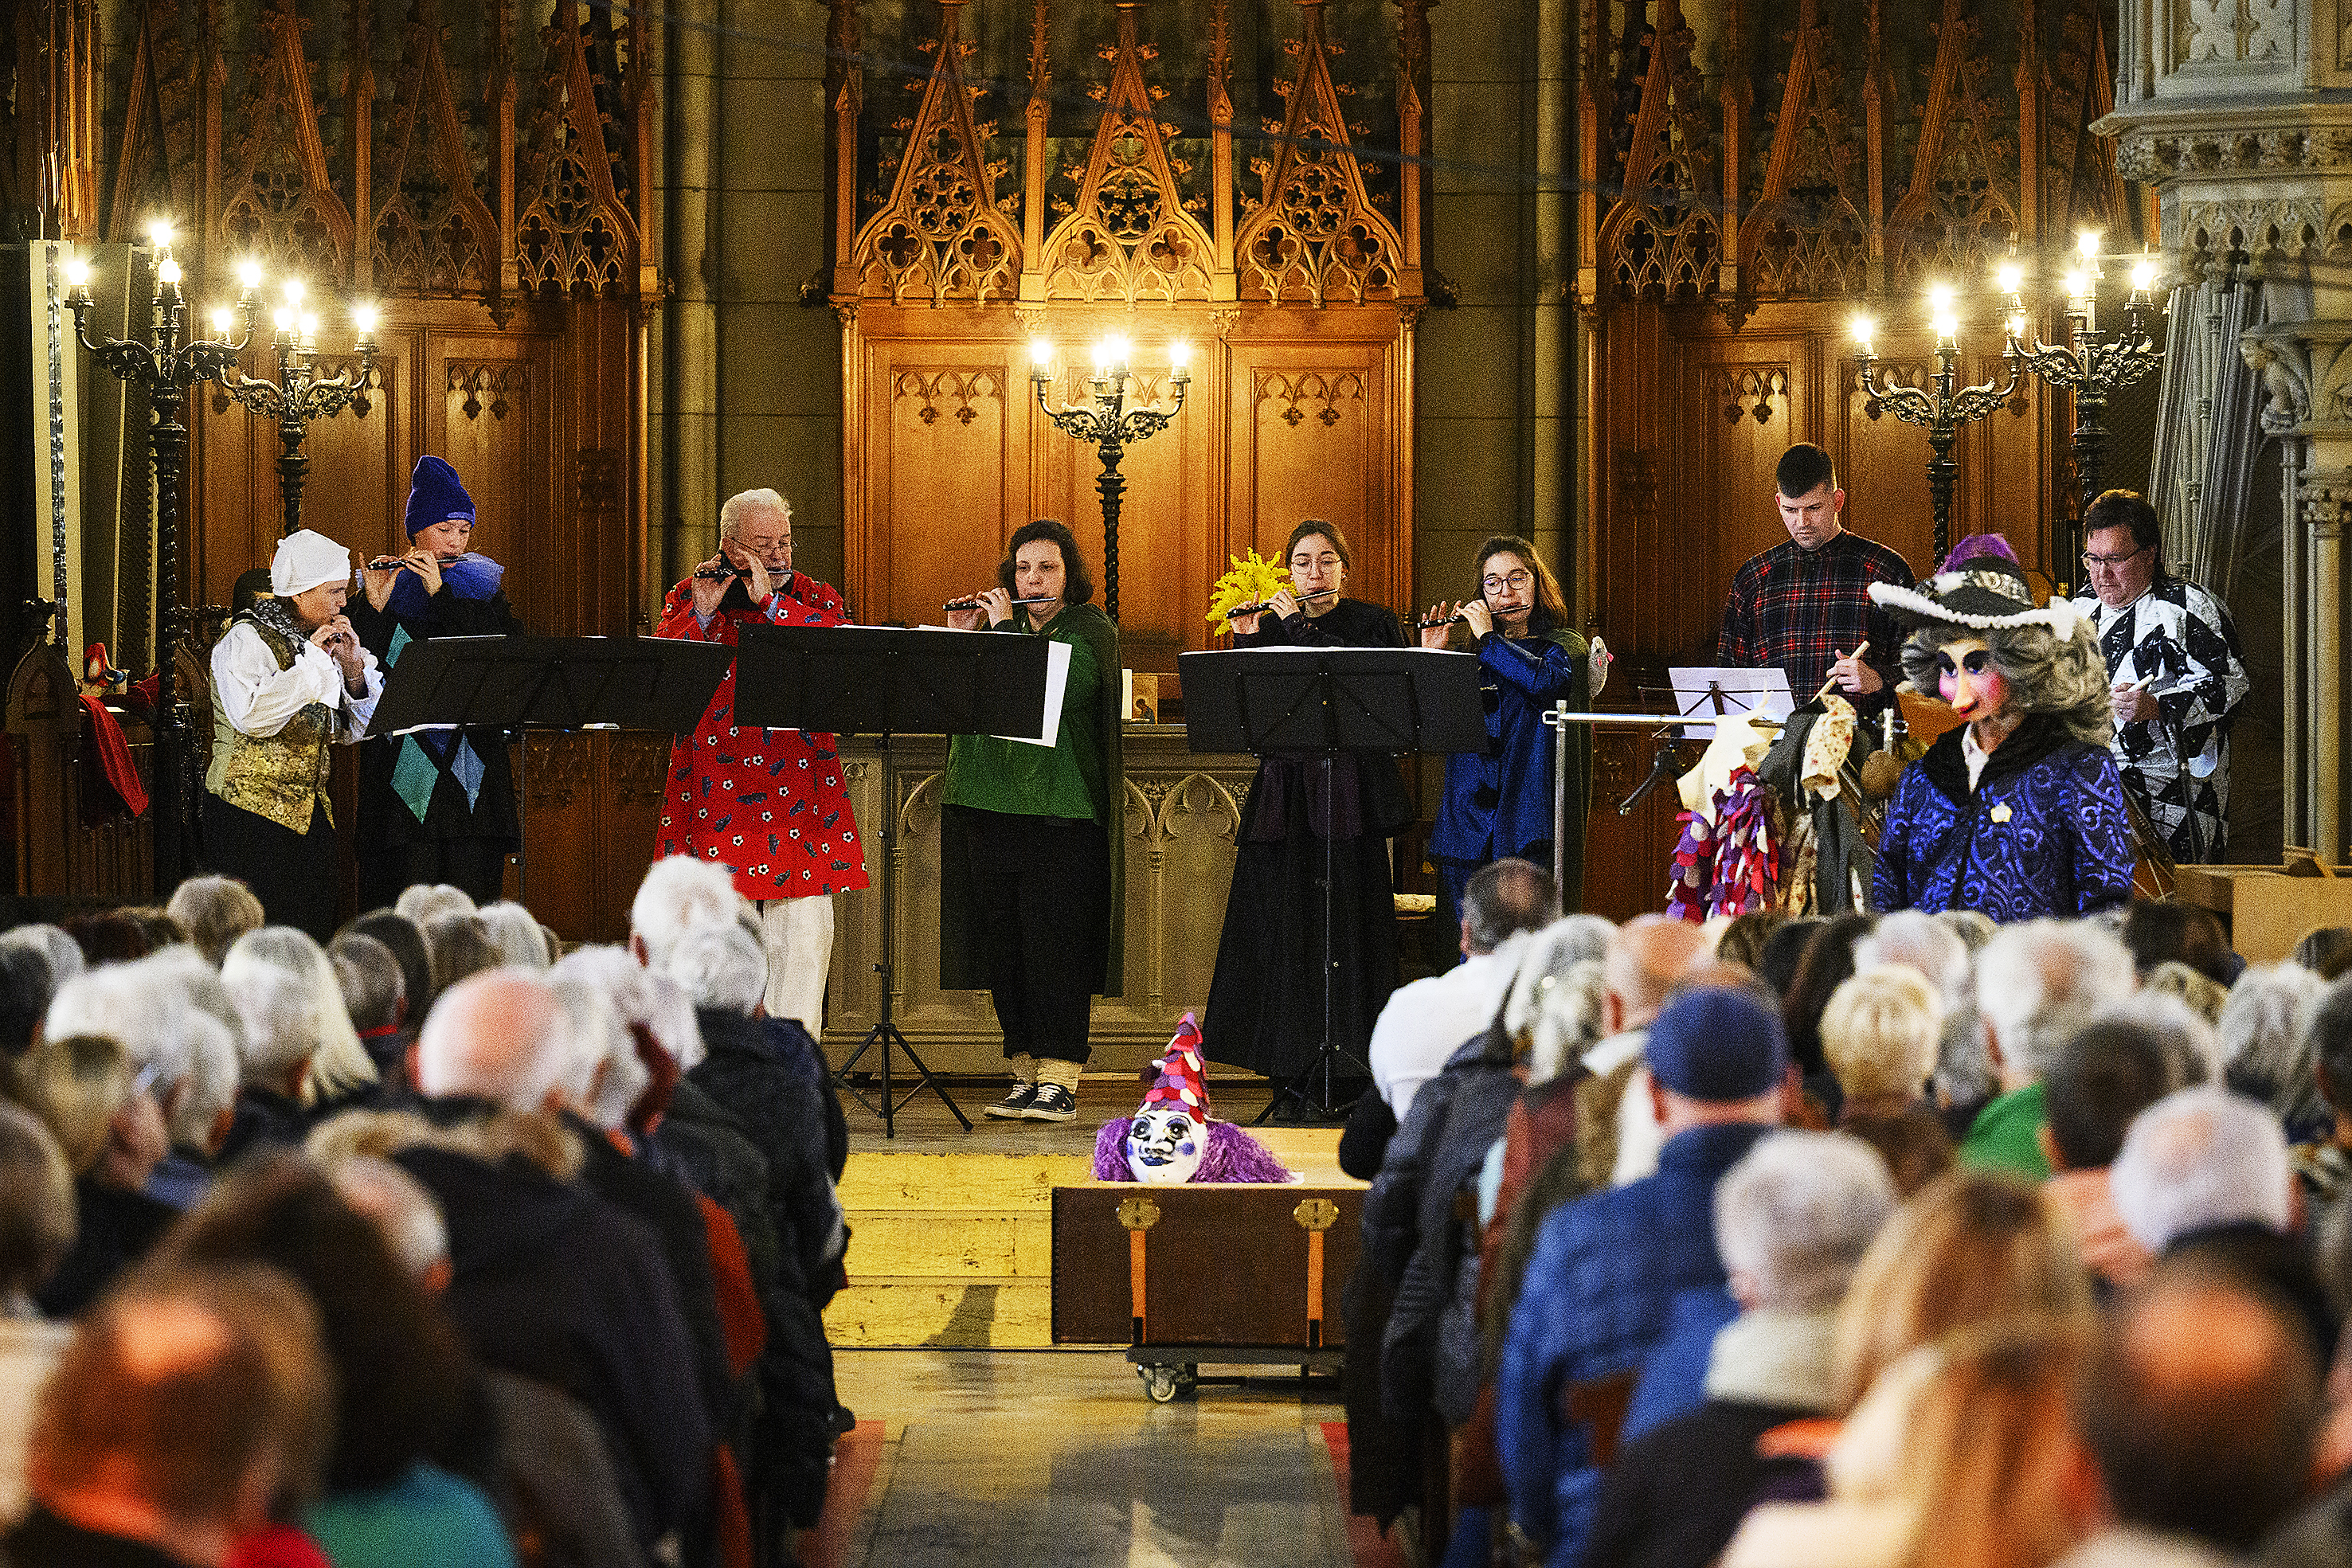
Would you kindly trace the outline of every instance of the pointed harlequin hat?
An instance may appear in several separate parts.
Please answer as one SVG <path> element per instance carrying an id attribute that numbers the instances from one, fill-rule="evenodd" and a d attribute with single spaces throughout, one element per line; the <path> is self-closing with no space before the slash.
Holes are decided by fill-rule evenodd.
<path id="1" fill-rule="evenodd" d="M 1907 629 L 1939 622 L 1981 631 L 2045 625 L 2062 640 L 2071 640 L 2079 614 L 2070 601 L 2053 596 L 2044 608 L 2035 609 L 2030 586 L 2008 542 L 1998 534 L 1967 538 L 1948 555 L 1937 574 L 1911 589 L 1879 581 L 1869 586 L 1870 598 Z"/>
<path id="2" fill-rule="evenodd" d="M 1210 1119 L 1201 1050 L 1202 1040 L 1193 1015 L 1187 1011 L 1164 1056 L 1152 1063 L 1159 1075 L 1144 1095 L 1142 1110 L 1149 1110 L 1160 1103 L 1181 1107 L 1204 1124 Z"/>

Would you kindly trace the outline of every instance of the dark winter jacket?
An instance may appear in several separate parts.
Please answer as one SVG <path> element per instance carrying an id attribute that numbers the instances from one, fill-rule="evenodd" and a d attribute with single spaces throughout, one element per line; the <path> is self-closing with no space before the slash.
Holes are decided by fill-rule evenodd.
<path id="1" fill-rule="evenodd" d="M 493 1163 L 449 1149 L 420 1144 L 399 1151 L 394 1158 L 433 1194 L 446 1218 L 453 1273 L 442 1302 L 478 1361 L 552 1385 L 582 1401 L 607 1436 L 626 1507 L 644 1547 L 672 1529 L 695 1530 L 706 1511 L 712 1431 L 696 1373 L 692 1343 L 669 1268 L 652 1232 L 581 1184 L 560 1181 L 517 1155 Z"/>
<path id="2" fill-rule="evenodd" d="M 1585 1427 L 1563 1419 L 1566 1391 L 1639 1371 L 1664 1334 L 1676 1291 L 1726 1281 L 1714 1235 L 1713 1197 L 1717 1182 L 1771 1128 L 1751 1123 L 1687 1129 L 1666 1142 L 1655 1176 L 1569 1203 L 1549 1217 L 1538 1238 L 1512 1316 L 1497 1375 L 1496 1436 L 1510 1492 L 1512 1518 L 1558 1568 L 1569 1568 L 1581 1560 L 1598 1478 Z"/>

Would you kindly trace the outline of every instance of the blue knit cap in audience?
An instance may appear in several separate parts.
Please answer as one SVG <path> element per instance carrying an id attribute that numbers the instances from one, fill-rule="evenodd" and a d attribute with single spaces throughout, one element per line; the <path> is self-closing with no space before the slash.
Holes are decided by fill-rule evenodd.
<path id="1" fill-rule="evenodd" d="M 404 529 L 411 538 L 425 528 L 456 517 L 475 521 L 476 507 L 455 469 L 444 459 L 428 455 L 420 456 L 414 470 L 404 517 Z"/>
<path id="2" fill-rule="evenodd" d="M 1644 1055 L 1653 1078 L 1663 1086 L 1691 1100 L 1720 1103 L 1751 1100 L 1780 1088 L 1790 1059 L 1785 1032 L 1779 1014 L 1740 988 L 1709 988 L 1690 992 L 1672 1000 L 1649 1025 Z"/>

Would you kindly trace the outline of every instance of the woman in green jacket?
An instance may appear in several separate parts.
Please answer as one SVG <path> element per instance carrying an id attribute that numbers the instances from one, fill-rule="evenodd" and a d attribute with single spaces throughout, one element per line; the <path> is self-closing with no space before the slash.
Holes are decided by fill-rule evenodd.
<path id="1" fill-rule="evenodd" d="M 1058 521 L 1039 518 L 1015 530 L 994 587 L 949 614 L 954 626 L 1047 637 L 1071 647 L 1056 738 L 1052 747 L 967 734 L 952 739 L 941 793 L 941 987 L 990 989 L 1015 1082 L 1005 1099 L 986 1111 L 992 1117 L 1060 1123 L 1075 1117 L 1076 1080 L 1088 1054 L 1089 997 L 1120 992 L 1120 666 L 1116 625 L 1090 601 L 1094 588 L 1070 530 Z"/>

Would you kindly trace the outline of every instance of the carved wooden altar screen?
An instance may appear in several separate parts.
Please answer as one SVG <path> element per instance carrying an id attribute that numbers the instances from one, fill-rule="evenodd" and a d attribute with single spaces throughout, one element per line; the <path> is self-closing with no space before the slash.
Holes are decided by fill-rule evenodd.
<path id="1" fill-rule="evenodd" d="M 383 307 L 378 369 L 352 410 L 310 426 L 302 522 L 366 552 L 405 541 L 399 523 L 414 461 L 429 451 L 455 464 L 478 505 L 476 547 L 507 564 L 506 591 L 530 631 L 557 634 L 627 634 L 640 622 L 646 555 L 641 368 L 645 310 L 658 299 L 657 255 L 641 229 L 654 106 L 626 11 L 571 0 L 379 5 L 369 0 L 134 0 L 126 68 L 101 77 L 89 52 L 44 54 L 38 78 L 59 104 L 20 102 L 12 122 L 11 205 L 47 207 L 68 240 L 135 240 L 158 215 L 176 221 L 189 299 L 202 308 L 235 295 L 234 262 L 255 256 L 273 277 L 301 277 L 321 318 L 322 375 L 352 362 L 342 300 L 372 298 Z M 533 902 L 568 936 L 622 930 L 639 867 L 585 852 L 598 833 L 650 844 L 657 799 L 659 742 L 581 736 L 532 743 Z M 226 605 L 237 575 L 268 562 L 281 528 L 275 430 L 207 386 L 193 396 L 184 579 L 191 605 Z M 47 135 L 64 177 L 54 200 L 28 151 Z M 266 316 L 247 371 L 273 375 Z M 135 670 L 152 655 L 137 643 L 121 652 Z M 406 25 L 380 37 L 381 17 L 405 13 Z"/>
<path id="2" fill-rule="evenodd" d="M 1121 541 L 1121 645 L 1130 667 L 1170 672 L 1178 651 L 1207 644 L 1207 590 L 1232 553 L 1278 552 L 1295 521 L 1319 515 L 1346 529 L 1356 555 L 1351 593 L 1392 606 L 1406 603 L 1412 571 L 1412 329 L 1422 306 L 1422 124 L 1428 58 L 1423 0 L 1407 0 L 1401 24 L 1384 0 L 1290 0 L 1263 7 L 1216 0 L 1040 0 L 1020 5 L 926 0 L 901 12 L 907 34 L 866 33 L 854 0 L 835 0 L 832 14 L 835 239 L 831 296 L 843 322 L 845 569 L 851 601 L 867 620 L 937 621 L 940 602 L 990 583 L 1010 531 L 1034 516 L 1065 518 L 1101 574 L 1097 453 L 1053 428 L 1037 407 L 1028 372 L 1033 338 L 1056 343 L 1055 404 L 1079 399 L 1091 341 L 1110 330 L 1133 339 L 1139 394 L 1166 401 L 1169 344 L 1194 346 L 1190 400 L 1172 427 L 1129 450 Z"/>
<path id="3" fill-rule="evenodd" d="M 1900 551 L 1917 574 L 1933 570 L 1925 433 L 1887 416 L 1861 393 L 1849 319 L 1858 306 L 1875 314 L 1886 371 L 1916 385 L 1934 366 L 1923 291 L 1937 280 L 1958 287 L 1963 316 L 1963 371 L 1969 381 L 2002 380 L 1992 269 L 2014 244 L 2033 290 L 2047 298 L 2078 225 L 2104 229 L 2109 252 L 2137 248 L 2141 224 L 2106 142 L 2086 128 L 2112 105 L 2113 43 L 2097 0 L 2032 0 L 1996 10 L 1977 0 L 1943 0 L 1927 16 L 1880 0 L 1802 0 L 1794 12 L 1742 0 L 1706 7 L 1706 48 L 1679 0 L 1585 0 L 1580 41 L 1580 301 L 1594 331 L 1591 534 L 1585 543 L 1591 622 L 1641 674 L 1671 662 L 1710 663 L 1724 595 L 1739 562 L 1786 538 L 1770 500 L 1775 463 L 1793 441 L 1820 443 L 1838 464 L 1850 527 Z M 2002 530 L 2026 565 L 2065 581 L 2078 575 L 2051 559 L 2051 519 L 2068 509 L 2067 406 L 2031 382 L 2005 410 L 1961 434 L 1953 535 Z M 1597 810 L 1588 856 L 1587 903 L 1612 915 L 1659 907 L 1675 829 L 1669 790 L 1629 819 Z M 1621 800 L 1650 769 L 1648 736 L 1602 730 L 1596 752 L 1595 800 Z M 1609 700 L 1633 706 L 1633 682 Z"/>

